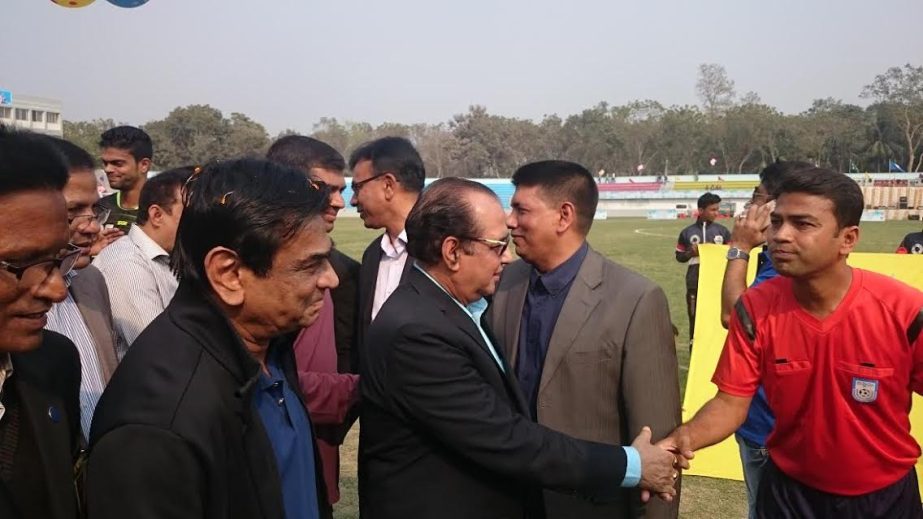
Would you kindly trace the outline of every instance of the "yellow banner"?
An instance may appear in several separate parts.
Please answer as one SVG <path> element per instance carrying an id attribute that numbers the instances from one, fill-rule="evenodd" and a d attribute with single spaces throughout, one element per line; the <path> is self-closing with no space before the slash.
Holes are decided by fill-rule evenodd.
<path id="1" fill-rule="evenodd" d="M 721 290 L 726 260 L 727 245 L 700 245 L 699 249 L 701 262 L 698 289 L 694 344 L 688 375 L 683 408 L 683 420 L 687 422 L 716 392 L 718 387 L 710 383 L 728 332 L 720 324 Z M 889 275 L 923 291 L 923 255 L 908 255 L 869 253 L 855 253 L 850 255 L 848 263 L 852 266 Z M 743 480 L 737 443 L 733 436 L 718 445 L 697 452 L 688 474 L 728 479 Z M 912 434 L 920 444 L 923 439 L 923 398 L 914 394 L 911 415 Z M 748 285 L 754 277 L 756 268 L 756 251 L 753 252 L 749 266 Z M 916 466 L 919 480 L 923 483 L 923 464 L 919 459 Z"/>

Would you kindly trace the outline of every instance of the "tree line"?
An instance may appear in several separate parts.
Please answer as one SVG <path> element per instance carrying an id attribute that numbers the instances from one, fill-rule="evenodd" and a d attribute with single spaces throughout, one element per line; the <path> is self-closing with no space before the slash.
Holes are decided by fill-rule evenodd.
<path id="1" fill-rule="evenodd" d="M 609 176 L 716 173 L 727 174 L 756 172 L 776 159 L 805 160 L 843 172 L 887 171 L 899 168 L 909 172 L 923 171 L 923 66 L 892 67 L 872 80 L 859 94 L 870 103 L 864 107 L 833 98 L 817 99 L 801 114 L 785 114 L 763 102 L 755 92 L 739 94 L 722 65 L 702 64 L 695 87 L 701 105 L 666 105 L 654 100 L 637 100 L 619 106 L 602 102 L 571 116 L 546 115 L 539 121 L 490 114 L 485 106 L 475 105 L 446 122 L 436 124 L 370 123 L 323 118 L 314 125 L 311 135 L 334 146 L 346 156 L 364 141 L 387 135 L 407 137 L 418 147 L 431 177 L 499 178 L 509 176 L 519 165 L 530 161 L 551 158 L 571 160 Z M 261 124 L 240 113 L 225 114 L 207 104 L 174 108 L 165 118 L 142 125 L 155 142 L 155 168 L 162 169 L 201 163 L 218 158 L 264 153 L 273 139 Z M 64 136 L 96 155 L 99 133 L 117 124 L 109 118 L 90 121 L 64 122 Z M 295 131 L 285 129 L 277 138 Z"/>

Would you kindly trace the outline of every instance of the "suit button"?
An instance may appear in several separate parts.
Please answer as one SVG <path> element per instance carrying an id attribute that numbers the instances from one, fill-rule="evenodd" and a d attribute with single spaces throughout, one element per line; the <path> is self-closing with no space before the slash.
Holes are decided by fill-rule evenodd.
<path id="1" fill-rule="evenodd" d="M 49 406 L 48 411 L 47 409 L 47 414 L 50 420 L 54 423 L 59 423 L 61 418 L 61 414 L 57 407 L 53 406 Z"/>

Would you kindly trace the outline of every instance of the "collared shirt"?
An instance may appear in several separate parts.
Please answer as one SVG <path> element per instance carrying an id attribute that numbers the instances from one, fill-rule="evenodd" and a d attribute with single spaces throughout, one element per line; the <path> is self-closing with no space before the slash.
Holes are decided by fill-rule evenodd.
<path id="1" fill-rule="evenodd" d="M 47 315 L 48 319 L 46 329 L 62 334 L 71 340 L 78 349 L 81 365 L 80 403 L 81 413 L 81 425 L 85 440 L 89 438 L 90 426 L 97 403 L 105 388 L 96 344 L 70 290 L 70 282 L 79 272 L 73 270 L 66 278 L 68 289 L 65 300 L 52 306 Z"/>
<path id="2" fill-rule="evenodd" d="M 486 299 L 482 298 L 467 305 L 464 305 L 446 291 L 444 287 L 422 268 L 417 263 L 413 266 L 420 271 L 456 303 L 474 323 L 481 335 L 491 354 L 501 370 L 505 372 L 505 367 L 495 347 L 489 338 L 481 323 L 481 319 L 488 306 Z"/>
<path id="3" fill-rule="evenodd" d="M 588 253 L 589 245 L 585 242 L 567 261 L 543 275 L 533 268 L 530 277 L 530 284 L 523 310 L 520 329 L 516 371 L 517 378 L 529 404 L 533 420 L 537 419 L 537 397 L 545 360 L 555 326 L 570 289 Z M 641 462 L 639 452 L 631 446 L 623 446 L 626 456 L 626 473 L 620 485 L 625 488 L 635 487 L 639 484 L 641 476 Z"/>
<path id="4" fill-rule="evenodd" d="M 516 367 L 516 375 L 530 408 L 533 419 L 537 417 L 537 396 L 546 356 L 555 325 L 574 280 L 588 252 L 588 246 L 585 242 L 567 261 L 543 275 L 533 268 L 530 277 L 530 283 L 522 313 Z"/>
<path id="5" fill-rule="evenodd" d="M 13 375 L 13 368 L 10 355 L 7 353 L 0 357 L 0 397 L 2 397 L 4 386 L 6 382 Z M 0 401 L 0 420 L 4 416 L 6 409 L 1 400 Z"/>
<path id="6" fill-rule="evenodd" d="M 320 515 L 316 481 L 314 449 L 312 442 L 313 434 L 310 420 L 300 400 L 285 378 L 276 352 L 271 348 L 266 357 L 266 367 L 269 373 L 261 372 L 257 387 L 253 393 L 252 402 L 257 411 L 268 436 L 275 456 L 279 479 L 281 483 L 285 515 L 289 519 L 318 519 Z"/>
<path id="7" fill-rule="evenodd" d="M 131 345 L 145 328 L 166 308 L 176 291 L 178 282 L 170 266 L 168 253 L 152 239 L 138 226 L 132 225 L 127 235 L 117 240 L 102 250 L 93 263 L 103 274 L 108 288 L 115 327 L 126 343 L 126 347 Z M 119 359 L 124 356 L 125 350 L 120 348 Z"/>
<path id="8" fill-rule="evenodd" d="M 407 237 L 406 230 L 402 230 L 396 241 L 392 242 L 387 232 L 381 238 L 381 248 L 383 253 L 379 265 L 372 307 L 371 319 L 374 320 L 382 306 L 399 284 L 407 259 Z"/>

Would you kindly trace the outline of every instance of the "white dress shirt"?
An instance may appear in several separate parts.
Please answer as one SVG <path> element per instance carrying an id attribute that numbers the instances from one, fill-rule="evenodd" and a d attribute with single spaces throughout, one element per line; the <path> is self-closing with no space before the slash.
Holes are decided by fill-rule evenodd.
<path id="1" fill-rule="evenodd" d="M 68 291 L 64 301 L 54 304 L 47 315 L 46 329 L 59 333 L 70 339 L 77 348 L 81 364 L 80 403 L 81 425 L 85 440 L 89 438 L 90 427 L 97 403 L 102 394 L 105 387 L 95 341 L 92 336 L 80 310 L 72 296 L 70 289 L 70 280 L 73 276 L 78 275 L 78 271 L 72 271 L 67 277 Z"/>
<path id="2" fill-rule="evenodd" d="M 92 264 L 103 273 L 108 288 L 115 327 L 127 344 L 126 348 L 132 344 L 140 334 L 167 306 L 177 290 L 178 282 L 169 264 L 169 254 L 153 240 L 138 226 L 132 225 L 127 235 L 117 240 L 102 250 Z M 119 350 L 119 359 L 124 356 L 125 350 Z"/>
<path id="3" fill-rule="evenodd" d="M 371 315 L 373 321 L 385 302 L 399 285 L 407 259 L 407 237 L 406 230 L 402 230 L 397 239 L 393 244 L 387 232 L 381 238 L 381 248 L 383 252 L 379 265 Z"/>

